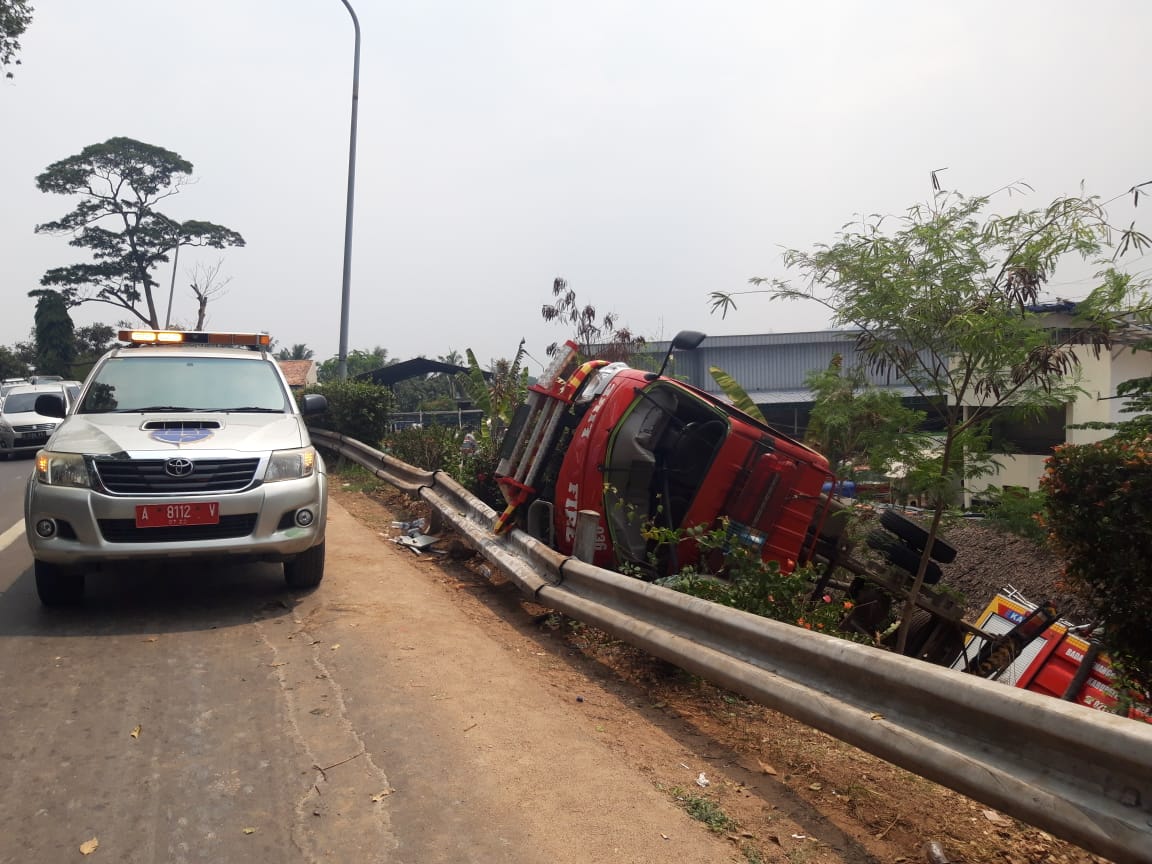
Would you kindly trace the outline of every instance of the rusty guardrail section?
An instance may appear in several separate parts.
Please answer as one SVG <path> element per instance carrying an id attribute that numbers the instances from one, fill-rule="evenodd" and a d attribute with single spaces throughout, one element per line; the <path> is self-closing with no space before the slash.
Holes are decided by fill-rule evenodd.
<path id="1" fill-rule="evenodd" d="M 860 748 L 1120 863 L 1152 862 L 1152 725 L 1111 715 L 724 607 L 564 557 L 518 529 L 500 538 L 491 531 L 497 513 L 441 472 L 423 472 L 342 435 L 312 430 L 315 442 L 365 467 L 390 484 L 425 499 L 488 560 L 500 568 L 539 603 L 593 625 L 670 662 Z"/>

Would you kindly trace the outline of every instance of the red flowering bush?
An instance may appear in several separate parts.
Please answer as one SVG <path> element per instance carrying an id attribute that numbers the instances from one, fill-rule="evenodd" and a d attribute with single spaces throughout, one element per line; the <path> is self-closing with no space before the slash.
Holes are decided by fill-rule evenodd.
<path id="1" fill-rule="evenodd" d="M 1066 445 L 1057 449 L 1049 462 L 1041 487 L 1047 495 L 1047 526 L 1055 546 L 1066 557 L 1069 584 L 1084 596 L 1105 628 L 1099 635 L 1106 650 L 1131 678 L 1146 686 L 1152 682 L 1152 481 L 1152 435 L 1128 438 L 1117 437 L 1086 445 Z"/>

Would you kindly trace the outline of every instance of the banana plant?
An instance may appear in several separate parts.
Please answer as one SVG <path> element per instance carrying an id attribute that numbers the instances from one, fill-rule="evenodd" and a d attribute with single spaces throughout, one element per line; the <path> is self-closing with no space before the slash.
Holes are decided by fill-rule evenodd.
<path id="1" fill-rule="evenodd" d="M 514 360 L 503 359 L 495 361 L 490 375 L 486 378 L 472 350 L 466 349 L 469 371 L 465 386 L 474 403 L 484 412 L 486 420 L 479 428 L 480 439 L 488 439 L 508 426 L 516 409 L 524 398 L 528 384 L 528 370 L 522 364 L 525 354 L 525 340 L 521 339 Z"/>
<path id="2" fill-rule="evenodd" d="M 753 418 L 767 425 L 767 421 L 758 407 L 745 390 L 727 373 L 719 367 L 711 366 L 709 371 L 715 381 L 734 406 Z"/>

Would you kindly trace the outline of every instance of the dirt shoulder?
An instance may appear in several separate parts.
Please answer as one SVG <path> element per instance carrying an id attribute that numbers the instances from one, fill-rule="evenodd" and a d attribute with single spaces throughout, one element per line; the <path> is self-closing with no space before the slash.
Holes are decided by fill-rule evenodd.
<path id="1" fill-rule="evenodd" d="M 466 550 L 445 535 L 435 548 L 460 554 L 412 553 L 433 583 L 498 645 L 523 657 L 524 674 L 538 677 L 563 700 L 573 703 L 624 768 L 641 772 L 659 791 L 730 843 L 735 861 L 829 864 L 836 862 L 931 862 L 1033 864 L 1086 864 L 1105 860 L 785 717 L 700 680 L 585 625 L 524 600 L 515 587 L 479 558 L 465 558 Z M 370 494 L 341 487 L 337 479 L 333 497 L 359 520 L 383 536 L 400 535 L 391 523 L 428 515 L 423 505 L 387 490 Z"/>

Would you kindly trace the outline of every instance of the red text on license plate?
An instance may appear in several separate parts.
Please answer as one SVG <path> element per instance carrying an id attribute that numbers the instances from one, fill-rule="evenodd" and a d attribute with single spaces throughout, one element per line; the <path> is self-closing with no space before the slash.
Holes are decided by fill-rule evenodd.
<path id="1" fill-rule="evenodd" d="M 136 505 L 136 528 L 183 526 L 188 525 L 210 525 L 219 523 L 219 502 L 195 502 L 146 505 Z"/>

